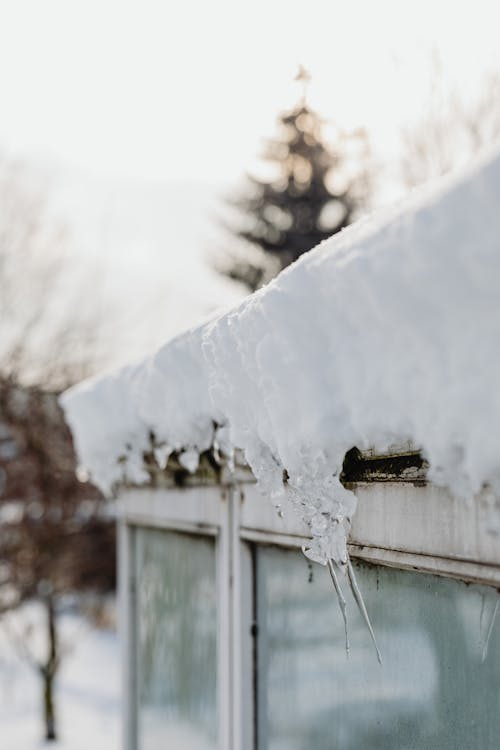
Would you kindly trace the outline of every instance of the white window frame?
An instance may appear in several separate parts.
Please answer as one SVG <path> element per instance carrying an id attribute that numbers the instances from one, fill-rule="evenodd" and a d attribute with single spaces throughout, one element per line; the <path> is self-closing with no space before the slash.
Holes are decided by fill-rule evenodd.
<path id="1" fill-rule="evenodd" d="M 122 630 L 124 691 L 124 747 L 128 750 L 137 750 L 134 620 L 135 594 L 133 555 L 134 528 L 139 527 L 161 528 L 211 536 L 216 539 L 218 643 L 218 717 L 220 750 L 250 750 L 254 747 L 253 642 L 251 633 L 254 608 L 251 544 L 261 543 L 300 548 L 307 539 L 307 527 L 291 512 L 280 518 L 269 501 L 263 497 L 253 482 L 215 486 L 192 486 L 184 488 L 135 488 L 122 491 L 119 500 L 119 559 L 120 621 Z M 421 486 L 403 482 L 368 482 L 357 484 L 358 509 L 352 525 L 350 552 L 352 556 L 374 563 L 451 577 L 467 581 L 500 587 L 500 544 L 491 531 L 492 501 L 487 491 L 468 503 L 454 498 L 445 490 L 429 484 Z"/>

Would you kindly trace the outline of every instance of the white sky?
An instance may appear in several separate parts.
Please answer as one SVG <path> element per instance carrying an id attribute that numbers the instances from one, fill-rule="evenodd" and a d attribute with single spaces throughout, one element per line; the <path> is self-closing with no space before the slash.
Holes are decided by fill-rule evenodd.
<path id="1" fill-rule="evenodd" d="M 136 328 L 135 342 L 125 347 L 118 360 L 141 354 L 221 304 L 233 302 L 242 292 L 208 270 L 207 253 L 218 248 L 209 221 L 218 210 L 213 196 L 237 184 L 244 171 L 254 166 L 262 138 L 273 134 L 277 113 L 295 103 L 298 93 L 293 78 L 300 62 L 312 72 L 310 101 L 323 117 L 346 127 L 367 126 L 376 151 L 387 154 L 398 152 L 401 124 L 418 118 L 428 98 L 431 52 L 438 49 L 446 73 L 463 92 L 472 91 L 484 72 L 500 68 L 499 19 L 496 1 L 360 0 L 128 0 L 0 0 L 0 149 L 47 164 L 54 174 L 65 175 L 57 185 L 58 205 L 71 224 L 78 245 L 95 273 L 105 278 L 110 295 L 123 301 L 126 317 L 116 320 L 117 332 Z"/>
<path id="2" fill-rule="evenodd" d="M 475 1 L 337 0 L 140 0 L 0 0 L 0 142 L 19 152 L 55 157 L 97 173 L 159 179 L 195 178 L 215 182 L 236 178 L 255 156 L 261 136 L 272 133 L 276 113 L 293 103 L 296 93 L 291 81 L 299 61 L 311 70 L 313 77 L 311 100 L 324 116 L 348 125 L 368 125 L 379 148 L 393 149 L 401 121 L 416 116 L 425 99 L 431 49 L 439 49 L 445 66 L 464 89 L 474 84 L 481 72 L 500 64 L 497 1 Z"/>

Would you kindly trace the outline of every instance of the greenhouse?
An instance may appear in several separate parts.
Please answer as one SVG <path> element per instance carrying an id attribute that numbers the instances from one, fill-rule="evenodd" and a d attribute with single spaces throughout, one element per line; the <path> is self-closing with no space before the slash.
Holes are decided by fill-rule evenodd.
<path id="1" fill-rule="evenodd" d="M 371 215 L 317 247 L 240 305 L 169 342 L 148 360 L 79 386 L 63 395 L 63 406 L 73 431 L 82 471 L 119 502 L 120 579 L 125 691 L 124 733 L 127 750 L 250 750 L 459 749 L 496 747 L 500 730 L 500 625 L 497 618 L 500 581 L 500 320 L 498 315 L 500 267 L 500 156 L 493 151 L 460 175 L 417 193 L 396 208 Z"/>

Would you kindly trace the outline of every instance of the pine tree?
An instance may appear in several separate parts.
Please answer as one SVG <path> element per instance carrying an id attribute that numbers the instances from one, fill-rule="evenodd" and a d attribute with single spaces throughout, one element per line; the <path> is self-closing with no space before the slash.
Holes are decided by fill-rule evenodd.
<path id="1" fill-rule="evenodd" d="M 367 154 L 367 140 L 362 130 L 349 135 L 338 133 L 337 146 L 333 151 L 323 140 L 321 119 L 306 103 L 306 89 L 309 79 L 308 74 L 302 67 L 296 79 L 304 85 L 304 92 L 296 107 L 278 117 L 279 138 L 268 141 L 262 157 L 272 166 L 275 177 L 268 181 L 248 175 L 249 186 L 247 193 L 230 201 L 230 205 L 237 211 L 240 223 L 238 227 L 226 225 L 232 234 L 244 241 L 242 248 L 231 253 L 221 271 L 227 276 L 243 283 L 253 291 L 318 243 L 347 226 L 365 202 L 368 194 L 368 180 L 365 166 L 360 170 L 357 163 L 353 172 L 353 161 L 359 162 L 359 154 L 349 161 L 346 150 L 354 143 L 364 159 Z"/>

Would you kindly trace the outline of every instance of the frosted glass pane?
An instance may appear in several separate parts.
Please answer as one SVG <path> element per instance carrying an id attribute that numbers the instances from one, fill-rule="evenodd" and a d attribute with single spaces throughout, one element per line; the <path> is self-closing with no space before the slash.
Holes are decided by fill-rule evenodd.
<path id="1" fill-rule="evenodd" d="M 215 542 L 209 538 L 159 530 L 137 529 L 135 544 L 136 570 L 136 638 L 137 650 L 136 661 L 138 718 L 138 750 L 211 750 L 216 747 L 217 732 L 216 679 L 216 592 Z"/>
<path id="2" fill-rule="evenodd" d="M 327 570 L 316 565 L 311 568 L 299 552 L 260 546 L 257 550 L 258 684 L 258 750 L 462 750 L 499 748 L 500 726 L 500 615 L 493 625 L 486 659 L 481 660 L 498 596 L 494 590 L 448 579 L 387 568 L 356 565 L 357 576 L 375 629 L 384 662 L 380 667 L 366 630 L 356 610 L 354 601 L 347 596 L 350 620 L 351 656 L 346 659 L 343 625 Z"/>

